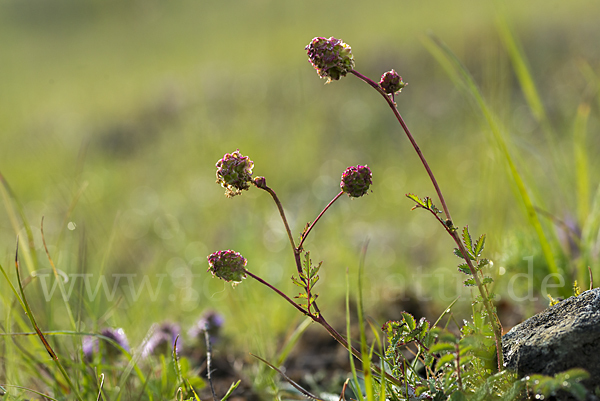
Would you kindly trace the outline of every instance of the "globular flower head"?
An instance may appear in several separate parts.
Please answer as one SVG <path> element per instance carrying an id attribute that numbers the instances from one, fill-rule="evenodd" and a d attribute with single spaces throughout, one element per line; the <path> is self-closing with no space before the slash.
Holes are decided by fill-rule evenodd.
<path id="1" fill-rule="evenodd" d="M 308 54 L 309 60 L 316 70 L 321 78 L 327 78 L 327 84 L 332 80 L 338 80 L 354 69 L 354 59 L 349 45 L 336 38 L 332 37 L 328 39 L 323 37 L 315 37 L 305 48 Z"/>
<path id="2" fill-rule="evenodd" d="M 384 73 L 381 78 L 379 84 L 386 94 L 394 94 L 401 91 L 407 84 L 402 81 L 402 77 L 394 70 L 392 70 Z"/>
<path id="3" fill-rule="evenodd" d="M 356 165 L 358 166 L 349 167 L 344 171 L 340 185 L 343 192 L 344 192 L 353 198 L 361 197 L 367 193 L 372 182 L 372 174 L 370 169 L 366 166 Z"/>
<path id="4" fill-rule="evenodd" d="M 216 163 L 217 170 L 216 175 L 217 180 L 216 182 L 225 188 L 227 197 L 232 197 L 241 193 L 242 190 L 248 190 L 252 179 L 252 174 L 253 162 L 246 156 L 244 156 L 237 150 L 230 154 L 228 153 Z"/>
<path id="5" fill-rule="evenodd" d="M 241 254 L 232 250 L 225 250 L 216 252 L 208 256 L 209 270 L 213 275 L 233 284 L 234 286 L 242 281 L 246 277 L 245 268 L 247 261 Z"/>
<path id="6" fill-rule="evenodd" d="M 172 353 L 175 342 L 177 339 L 177 351 L 179 351 L 181 347 L 181 338 L 178 339 L 181 330 L 179 325 L 168 322 L 163 322 L 162 324 L 153 326 L 154 330 L 152 334 L 147 340 L 143 346 L 142 353 L 142 358 L 146 358 L 150 355 L 169 355 Z"/>

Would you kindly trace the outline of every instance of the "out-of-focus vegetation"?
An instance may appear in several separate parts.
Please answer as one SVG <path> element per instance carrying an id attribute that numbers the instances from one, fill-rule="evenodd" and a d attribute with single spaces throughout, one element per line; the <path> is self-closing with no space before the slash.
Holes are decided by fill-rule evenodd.
<path id="1" fill-rule="evenodd" d="M 526 257 L 534 257 L 536 292 L 547 272 L 535 234 L 527 222 L 505 165 L 480 116 L 421 43 L 429 30 L 442 39 L 464 62 L 512 138 L 509 145 L 535 202 L 547 215 L 543 225 L 556 246 L 573 240 L 566 225 L 576 232 L 592 212 L 598 182 L 598 93 L 600 29 L 597 22 L 600 5 L 592 1 L 420 2 L 280 2 L 40 1 L 4 1 L 0 5 L 0 172 L 16 198 L 4 197 L 0 218 L 0 264 L 13 267 L 16 234 L 20 236 L 23 275 L 38 274 L 26 289 L 39 324 L 45 330 L 98 331 L 102 326 L 124 327 L 133 346 L 140 344 L 152 323 L 168 319 L 189 327 L 206 308 L 224 313 L 230 343 L 262 355 L 273 355 L 281 332 L 298 318 L 287 305 L 259 285 L 234 289 L 206 273 L 206 255 L 218 249 L 237 249 L 250 261 L 247 267 L 292 295 L 295 290 L 289 278 L 295 269 L 284 230 L 271 200 L 257 190 L 229 200 L 214 182 L 214 164 L 225 153 L 239 149 L 255 162 L 254 174 L 263 175 L 280 196 L 296 235 L 338 191 L 340 174 L 350 165 L 368 164 L 373 172 L 373 193 L 359 200 L 338 202 L 307 243 L 314 261 L 323 260 L 320 303 L 335 315 L 345 288 L 346 267 L 354 274 L 361 244 L 371 239 L 366 262 L 366 311 L 387 319 L 404 297 L 416 297 L 429 314 L 442 309 L 461 293 L 458 310 L 469 310 L 469 295 L 462 288 L 450 242 L 427 215 L 411 211 L 405 192 L 434 196 L 417 159 L 386 108 L 368 88 L 350 76 L 324 87 L 307 61 L 304 46 L 315 36 L 337 36 L 352 46 L 358 71 L 377 80 L 381 73 L 394 67 L 409 84 L 395 101 L 427 156 L 453 211 L 455 223 L 487 235 L 489 256 L 507 280 L 497 280 L 499 295 L 514 273 L 528 273 Z M 506 16 L 520 41 L 551 123 L 553 144 L 529 109 L 496 26 L 498 12 Z M 57 268 L 72 279 L 65 284 L 78 326 L 73 328 L 57 288 L 49 303 L 45 292 L 55 282 L 39 231 L 43 217 L 46 243 Z M 19 356 L 2 336 L 0 377 L 4 382 L 27 383 L 27 371 L 19 371 Z M 26 326 L 10 328 L 18 311 L 7 283 L 0 280 L 2 331 L 30 331 Z M 79 275 L 89 275 L 93 287 L 104 274 L 110 286 L 122 275 L 114 298 L 101 291 L 92 298 Z M 567 253 L 556 250 L 560 267 L 575 279 Z M 517 305 L 525 315 L 547 304 L 542 299 Z M 31 228 L 34 242 L 30 247 L 19 206 Z M 516 288 L 518 297 L 527 297 L 526 278 Z M 576 116 L 581 107 L 590 107 L 585 124 Z M 44 353 L 38 339 L 19 340 Z M 75 348 L 79 339 L 66 340 Z M 129 276 L 136 292 L 126 285 Z"/>

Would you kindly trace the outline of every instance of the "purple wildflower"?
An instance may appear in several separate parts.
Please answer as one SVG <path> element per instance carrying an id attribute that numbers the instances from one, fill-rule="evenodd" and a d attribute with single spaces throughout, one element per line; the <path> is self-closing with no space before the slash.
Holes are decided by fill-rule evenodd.
<path id="1" fill-rule="evenodd" d="M 112 329 L 114 328 L 105 328 L 99 334 L 112 340 L 120 347 L 126 351 L 130 350 L 127 338 L 122 328 Z M 92 360 L 94 354 L 100 352 L 100 346 L 99 337 L 91 336 L 84 336 L 82 343 L 82 349 L 86 360 Z M 104 350 L 103 355 L 107 356 L 110 360 L 120 355 L 123 352 L 111 342 L 110 342 L 103 339 Z"/>
<path id="2" fill-rule="evenodd" d="M 164 322 L 162 324 L 153 326 L 154 331 L 151 336 L 145 342 L 142 349 L 142 358 L 146 358 L 150 355 L 162 355 L 166 354 L 169 355 L 172 353 L 175 341 L 180 334 L 180 326 L 174 323 Z M 181 350 L 181 339 L 177 339 L 177 351 Z"/>
<path id="3" fill-rule="evenodd" d="M 206 311 L 201 317 L 188 331 L 189 336 L 204 342 L 204 331 L 207 331 L 209 335 L 209 339 L 212 345 L 218 341 L 220 330 L 224 323 L 224 317 L 220 314 L 214 311 Z"/>

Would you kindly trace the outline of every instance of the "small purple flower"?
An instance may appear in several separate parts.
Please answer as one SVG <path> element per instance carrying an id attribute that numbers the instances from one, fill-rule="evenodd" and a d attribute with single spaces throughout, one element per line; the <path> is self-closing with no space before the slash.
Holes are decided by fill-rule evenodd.
<path id="1" fill-rule="evenodd" d="M 189 329 L 188 333 L 190 337 L 197 339 L 204 342 L 204 331 L 207 331 L 209 335 L 209 339 L 212 345 L 218 341 L 220 330 L 224 323 L 224 317 L 220 314 L 214 311 L 206 311 L 201 317 L 196 323 L 196 324 Z"/>
<path id="2" fill-rule="evenodd" d="M 379 84 L 386 94 L 394 94 L 401 91 L 407 84 L 402 81 L 402 77 L 394 70 L 392 70 L 384 73 L 381 78 Z"/>
<path id="3" fill-rule="evenodd" d="M 169 355 L 172 353 L 175 342 L 180 333 L 180 326 L 173 323 L 165 322 L 161 324 L 153 327 L 154 331 L 144 344 L 142 350 L 142 358 L 146 358 L 150 355 Z M 177 339 L 177 351 L 179 351 L 181 347 L 181 339 Z"/>
<path id="4" fill-rule="evenodd" d="M 247 261 L 241 254 L 231 250 L 224 251 L 219 251 L 208 256 L 209 270 L 213 275 L 233 284 L 234 286 L 241 282 L 246 276 L 245 268 Z"/>
<path id="5" fill-rule="evenodd" d="M 333 80 L 338 80 L 354 69 L 354 61 L 350 46 L 338 39 L 331 37 L 329 39 L 322 37 L 315 37 L 305 48 L 308 54 L 309 60 L 321 78 L 327 78 L 327 84 Z"/>
<path id="6" fill-rule="evenodd" d="M 216 163 L 217 170 L 216 175 L 216 182 L 226 189 L 225 193 L 227 197 L 232 197 L 241 193 L 242 190 L 248 190 L 252 179 L 252 174 L 253 162 L 246 156 L 244 156 L 237 150 L 230 154 L 228 153 Z"/>
<path id="7" fill-rule="evenodd" d="M 366 166 L 358 165 L 354 167 L 348 167 L 343 174 L 340 186 L 341 186 L 342 191 L 349 195 L 350 197 L 355 198 L 361 197 L 367 193 L 372 182 L 372 174 L 370 169 Z"/>

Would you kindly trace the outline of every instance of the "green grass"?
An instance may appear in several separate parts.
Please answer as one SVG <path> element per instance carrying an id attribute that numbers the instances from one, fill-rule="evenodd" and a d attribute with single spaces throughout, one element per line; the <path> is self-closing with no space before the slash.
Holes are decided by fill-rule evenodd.
<path id="1" fill-rule="evenodd" d="M 395 68 L 409 84 L 395 100 L 429 160 L 453 211 L 455 222 L 487 235 L 489 256 L 508 271 L 496 285 L 501 289 L 513 273 L 528 271 L 523 257 L 534 255 L 536 290 L 551 267 L 549 252 L 557 266 L 582 282 L 588 265 L 600 277 L 594 250 L 598 229 L 598 143 L 593 135 L 598 126 L 598 31 L 594 19 L 596 5 L 583 0 L 547 8 L 545 1 L 508 2 L 504 10 L 513 30 L 499 29 L 492 5 L 476 1 L 438 2 L 421 5 L 382 1 L 373 6 L 336 1 L 323 4 L 274 2 L 198 3 L 74 2 L 65 0 L 54 4 L 7 1 L 0 3 L 0 172 L 13 192 L 3 194 L 0 216 L 0 262 L 16 287 L 13 263 L 18 233 L 25 293 L 41 330 L 95 332 L 106 326 L 125 328 L 132 348 L 140 344 L 153 323 L 169 319 L 189 328 L 205 309 L 216 309 L 226 316 L 225 333 L 228 348 L 274 360 L 281 350 L 277 340 L 298 318 L 290 307 L 252 281 L 233 289 L 206 273 L 206 255 L 218 249 L 236 249 L 250 261 L 247 267 L 291 295 L 296 291 L 290 280 L 294 262 L 273 202 L 257 190 L 228 201 L 214 181 L 214 164 L 223 154 L 238 148 L 255 162 L 255 174 L 264 176 L 281 197 L 296 236 L 337 192 L 341 173 L 349 165 L 368 164 L 374 172 L 374 192 L 363 199 L 338 201 L 305 244 L 315 261 L 324 260 L 319 299 L 325 314 L 343 316 L 346 266 L 355 278 L 362 241 L 370 237 L 363 287 L 365 313 L 384 317 L 391 298 L 406 292 L 433 297 L 428 307 L 439 312 L 457 295 L 458 276 L 450 242 L 426 215 L 411 211 L 404 193 L 434 194 L 389 112 L 370 89 L 351 77 L 324 87 L 306 60 L 303 48 L 314 35 L 337 36 L 352 45 L 359 71 L 375 79 L 386 69 Z M 553 221 L 543 214 L 537 214 L 549 248 L 545 252 L 520 203 L 522 196 L 479 115 L 421 43 L 429 29 L 444 41 L 465 64 L 504 133 L 515 167 L 532 199 L 529 207 L 540 207 L 556 219 L 577 221 L 582 232 L 580 254 L 562 251 Z M 49 252 L 58 270 L 70 274 L 93 274 L 93 286 L 100 274 L 147 274 L 154 287 L 165 273 L 157 298 L 144 290 L 136 300 L 126 285 L 111 300 L 101 294 L 91 301 L 81 279 L 65 283 L 65 291 L 74 290 L 68 304 L 61 300 L 59 287 L 50 303 L 44 300 L 41 274 L 55 275 L 43 247 L 40 229 L 42 217 Z M 64 390 L 39 373 L 41 365 L 58 375 L 37 337 L 0 337 L 0 382 L 40 390 L 50 387 L 59 400 Z M 77 384 L 91 389 L 92 372 L 80 375 L 79 336 L 59 334 L 49 340 L 66 362 L 67 370 Z M 29 332 L 33 330 L 5 280 L 0 281 L 1 332 Z M 461 289 L 456 313 L 469 311 L 469 293 Z M 12 398 L 27 397 L 21 390 L 6 387 Z M 118 384 L 118 378 L 106 376 L 105 389 Z M 28 224 L 34 247 L 28 251 Z M 165 395 L 151 385 L 144 390 Z M 541 306 L 529 303 L 529 313 Z M 441 273 L 431 279 L 420 274 Z M 26 280 L 36 270 L 39 278 Z"/>

